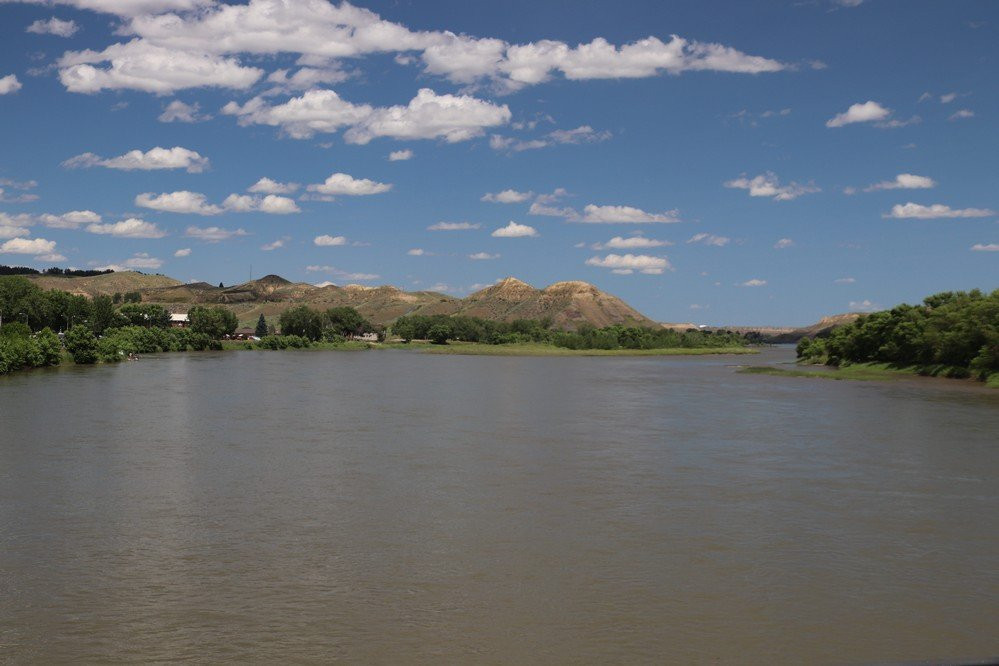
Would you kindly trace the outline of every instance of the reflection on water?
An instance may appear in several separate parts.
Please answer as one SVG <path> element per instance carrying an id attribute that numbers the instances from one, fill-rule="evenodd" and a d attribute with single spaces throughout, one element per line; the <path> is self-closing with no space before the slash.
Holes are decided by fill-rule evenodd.
<path id="1" fill-rule="evenodd" d="M 734 374 L 735 358 L 509 358 L 430 356 L 407 353 L 241 352 L 148 357 L 135 364 L 29 373 L 0 380 L 0 659 L 18 662 L 164 660 L 430 662 L 779 661 L 847 662 L 980 658 L 999 655 L 999 453 L 999 393 L 956 381 L 857 383 Z M 788 350 L 772 350 L 763 361 L 788 360 Z"/>

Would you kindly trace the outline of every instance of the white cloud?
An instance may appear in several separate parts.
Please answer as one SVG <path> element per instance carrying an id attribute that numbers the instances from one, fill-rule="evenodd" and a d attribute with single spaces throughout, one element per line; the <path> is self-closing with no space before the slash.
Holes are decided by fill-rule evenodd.
<path id="1" fill-rule="evenodd" d="M 909 202 L 904 204 L 896 204 L 888 214 L 882 216 L 886 218 L 905 219 L 974 218 L 987 217 L 995 215 L 995 211 L 988 209 L 967 208 L 963 209 L 953 209 L 946 205 L 938 204 L 927 206 Z"/>
<path id="2" fill-rule="evenodd" d="M 736 286 L 745 287 L 758 287 L 765 286 L 768 284 L 766 280 L 755 278 L 736 284 Z"/>
<path id="3" fill-rule="evenodd" d="M 293 193 L 299 189 L 301 185 L 292 182 L 286 183 L 281 183 L 273 180 L 267 177 L 262 177 L 255 183 L 246 190 L 252 193 L 269 194 L 288 194 Z"/>
<path id="4" fill-rule="evenodd" d="M 490 138 L 489 144 L 492 149 L 500 151 L 522 152 L 522 151 L 545 148 L 550 145 L 548 141 L 539 139 L 531 140 L 521 140 L 510 137 L 504 137 L 493 133 Z"/>
<path id="5" fill-rule="evenodd" d="M 999 252 L 999 243 L 994 243 L 986 244 L 978 243 L 971 247 L 972 251 Z"/>
<path id="6" fill-rule="evenodd" d="M 208 204 L 204 194 L 188 191 L 176 191 L 169 193 L 164 193 L 157 195 L 151 193 L 143 193 L 135 196 L 135 204 L 138 206 L 166 212 L 203 215 L 217 215 L 223 212 L 222 208 L 213 204 Z"/>
<path id="7" fill-rule="evenodd" d="M 784 249 L 789 248 L 794 246 L 795 244 L 793 240 L 789 238 L 781 238 L 775 243 L 774 248 L 777 249 Z"/>
<path id="8" fill-rule="evenodd" d="M 179 249 L 175 251 L 173 256 L 179 258 L 187 257 L 191 255 L 192 250 L 189 248 Z"/>
<path id="9" fill-rule="evenodd" d="M 679 222 L 677 209 L 658 213 L 650 213 L 635 207 L 610 205 L 599 206 L 589 203 L 584 209 L 584 214 L 581 221 L 587 223 L 670 223 Z"/>
<path id="10" fill-rule="evenodd" d="M 35 256 L 35 261 L 55 262 L 59 262 L 64 261 L 68 258 L 66 256 L 56 252 Z"/>
<path id="11" fill-rule="evenodd" d="M 964 119 L 968 119 L 974 117 L 975 115 L 973 111 L 966 109 L 961 109 L 951 115 L 949 118 L 950 121 L 954 121 Z"/>
<path id="12" fill-rule="evenodd" d="M 285 243 L 284 239 L 278 239 L 272 242 L 262 245 L 260 249 L 264 251 L 272 251 L 284 247 Z"/>
<path id="13" fill-rule="evenodd" d="M 420 248 L 414 248 L 407 251 L 407 255 L 414 256 L 423 256 L 429 254 L 424 250 Z"/>
<path id="14" fill-rule="evenodd" d="M 441 138 L 450 143 L 467 140 L 482 135 L 484 128 L 507 124 L 511 115 L 508 106 L 500 106 L 466 95 L 438 94 L 424 87 L 406 106 L 374 107 L 366 104 L 356 105 L 343 99 L 333 90 L 310 90 L 281 104 L 271 106 L 261 97 L 254 98 L 241 106 L 232 102 L 223 107 L 222 113 L 237 116 L 241 125 L 260 124 L 279 127 L 294 138 L 309 138 L 318 132 L 331 133 L 347 127 L 344 138 L 348 143 L 365 144 L 377 137 L 389 137 L 399 139 L 428 139 Z"/>
<path id="15" fill-rule="evenodd" d="M 128 171 L 133 170 L 185 169 L 190 173 L 199 173 L 209 166 L 209 160 L 195 151 L 176 146 L 172 148 L 155 147 L 145 152 L 138 150 L 132 150 L 120 156 L 111 158 L 103 158 L 90 152 L 75 156 L 63 162 L 62 166 L 69 168 L 87 168 L 97 166 Z"/>
<path id="16" fill-rule="evenodd" d="M 671 242 L 647 238 L 643 236 L 637 236 L 626 237 L 616 236 L 604 243 L 597 243 L 592 245 L 592 249 L 598 250 L 607 249 L 635 249 L 659 247 L 673 245 Z"/>
<path id="17" fill-rule="evenodd" d="M 259 210 L 264 213 L 271 214 L 288 214 L 302 212 L 295 202 L 291 198 L 270 194 L 264 197 L 259 203 Z"/>
<path id="18" fill-rule="evenodd" d="M 519 237 L 534 237 L 539 234 L 536 229 L 528 225 L 519 224 L 511 220 L 508 225 L 504 227 L 498 228 L 492 232 L 491 236 L 496 237 L 512 238 Z"/>
<path id="19" fill-rule="evenodd" d="M 864 189 L 865 192 L 869 192 L 881 190 L 902 189 L 926 189 L 935 187 L 937 183 L 932 178 L 906 173 L 896 175 L 895 180 L 889 181 L 884 181 L 871 185 Z"/>
<path id="20" fill-rule="evenodd" d="M 501 203 L 509 204 L 512 203 L 521 203 L 528 200 L 535 195 L 532 191 L 520 192 L 512 189 L 508 189 L 495 193 L 487 193 L 479 199 L 484 202 Z"/>
<path id="21" fill-rule="evenodd" d="M 172 100 L 165 108 L 162 114 L 157 119 L 162 122 L 171 122 L 194 123 L 205 121 L 211 119 L 210 115 L 200 113 L 200 104 L 196 102 L 190 105 L 185 103 L 180 100 Z"/>
<path id="22" fill-rule="evenodd" d="M 10 74 L 2 77 L 0 77 L 0 95 L 13 93 L 19 90 L 23 86 L 14 74 Z"/>
<path id="23" fill-rule="evenodd" d="M 628 254 L 620 255 L 611 253 L 603 257 L 595 256 L 585 261 L 586 265 L 612 269 L 617 274 L 629 274 L 637 270 L 645 274 L 661 274 L 666 270 L 673 270 L 668 258 L 656 256 Z"/>
<path id="24" fill-rule="evenodd" d="M 855 123 L 884 121 L 891 115 L 892 111 L 877 102 L 871 100 L 864 103 L 857 103 L 850 106 L 847 111 L 838 114 L 826 122 L 826 126 L 830 128 L 836 128 Z"/>
<path id="25" fill-rule="evenodd" d="M 881 309 L 881 306 L 869 300 L 866 299 L 861 301 L 849 301 L 849 310 L 857 312 L 872 312 Z"/>
<path id="26" fill-rule="evenodd" d="M 339 236 L 322 235 L 315 237 L 314 242 L 315 246 L 342 246 L 347 244 L 347 239 L 343 236 Z"/>
<path id="27" fill-rule="evenodd" d="M 700 244 L 721 247 L 727 245 L 731 239 L 727 237 L 702 232 L 694 235 L 685 242 L 689 244 Z"/>
<path id="28" fill-rule="evenodd" d="M 747 190 L 751 197 L 769 197 L 776 201 L 786 201 L 793 200 L 803 195 L 821 191 L 814 183 L 800 184 L 796 182 L 792 182 L 785 185 L 781 185 L 775 173 L 769 171 L 751 178 L 744 176 L 723 183 L 726 188 L 740 189 Z"/>
<path id="29" fill-rule="evenodd" d="M 345 173 L 333 173 L 322 184 L 311 184 L 307 186 L 307 191 L 328 195 L 340 195 L 359 196 L 372 195 L 387 192 L 392 188 L 392 184 L 381 183 L 368 179 L 357 179 Z"/>
<path id="30" fill-rule="evenodd" d="M 37 20 L 30 24 L 26 30 L 26 32 L 38 34 L 49 34 L 66 38 L 70 37 L 79 30 L 79 26 L 72 20 L 61 20 L 55 17 L 46 20 Z"/>
<path id="31" fill-rule="evenodd" d="M 237 237 L 246 236 L 250 234 L 241 228 L 233 230 L 226 229 L 215 226 L 201 228 L 194 226 L 189 226 L 185 231 L 186 236 L 207 242 L 217 242 L 231 239 Z"/>
<path id="32" fill-rule="evenodd" d="M 378 279 L 380 276 L 375 274 L 345 271 L 336 267 L 327 265 L 309 265 L 305 269 L 310 272 L 317 272 L 328 273 L 341 280 L 352 281 L 369 281 Z M 316 286 L 325 286 L 332 285 L 332 283 L 322 283 Z"/>
<path id="33" fill-rule="evenodd" d="M 37 220 L 41 223 L 50 228 L 70 229 L 76 229 L 85 224 L 92 224 L 101 222 L 102 219 L 100 215 L 92 211 L 86 210 L 82 211 L 70 211 L 61 215 L 47 214 L 38 215 Z"/>
<path id="34" fill-rule="evenodd" d="M 8 223 L 8 221 L 3 218 L 7 217 L 0 213 L 0 240 L 20 237 L 30 235 L 30 232 L 28 228 Z"/>
<path id="35" fill-rule="evenodd" d="M 426 227 L 428 231 L 454 231 L 475 230 L 481 228 L 481 224 L 477 223 L 461 222 L 444 222 L 442 221 Z"/>
<path id="36" fill-rule="evenodd" d="M 135 238 L 152 239 L 165 237 L 166 233 L 155 224 L 135 218 L 129 218 L 118 222 L 103 224 L 97 223 L 89 224 L 86 228 L 86 232 L 102 235 L 108 235 L 125 238 Z"/>
<path id="37" fill-rule="evenodd" d="M 583 125 L 576 128 L 568 130 L 556 130 L 549 133 L 548 135 L 554 143 L 561 144 L 570 144 L 591 143 L 603 141 L 608 139 L 612 136 L 611 132 L 605 130 L 598 132 L 588 125 Z"/>
<path id="38" fill-rule="evenodd" d="M 407 149 L 403 150 L 391 151 L 388 157 L 389 161 L 403 161 L 408 160 L 412 158 L 414 154 L 412 150 Z"/>
<path id="39" fill-rule="evenodd" d="M 65 53 L 58 62 L 60 80 L 69 92 L 94 93 L 102 90 L 131 89 L 160 94 L 169 94 L 185 88 L 209 86 L 244 90 L 258 81 L 263 74 L 263 70 L 253 67 L 244 67 L 234 58 L 226 58 L 204 52 L 186 51 L 160 47 L 140 38 L 129 42 L 112 45 L 100 52 L 89 50 Z"/>
<path id="40" fill-rule="evenodd" d="M 289 75 L 289 69 L 280 69 L 275 71 L 266 78 L 268 82 L 275 86 L 265 93 L 270 95 L 285 92 L 308 90 L 315 88 L 320 84 L 340 83 L 350 78 L 351 74 L 334 65 L 327 65 L 319 67 L 302 67 L 293 74 Z"/>
<path id="41" fill-rule="evenodd" d="M 0 245 L 0 254 L 20 254 L 39 255 L 52 253 L 55 251 L 56 243 L 52 241 L 41 238 L 30 239 L 20 238 L 13 238 Z"/>
<path id="42" fill-rule="evenodd" d="M 124 262 L 124 266 L 129 269 L 158 269 L 162 266 L 164 262 L 157 258 L 151 256 L 147 253 L 137 253 Z"/>
<path id="43" fill-rule="evenodd" d="M 940 104 L 949 104 L 957 98 L 957 93 L 947 93 L 949 94 L 944 94 L 940 96 Z"/>
<path id="44" fill-rule="evenodd" d="M 834 279 L 834 284 L 852 284 L 856 282 L 856 279 L 852 277 L 845 277 L 841 278 Z"/>
<path id="45" fill-rule="evenodd" d="M 470 254 L 468 255 L 469 259 L 476 260 L 490 260 L 499 258 L 501 256 L 498 254 L 490 254 L 486 252 L 477 252 L 479 253 Z"/>
<path id="46" fill-rule="evenodd" d="M 570 207 L 560 207 L 547 205 L 536 200 L 530 207 L 528 211 L 529 215 L 556 217 L 560 217 L 570 221 L 580 221 L 580 214 L 574 209 Z M 539 200 L 543 197 L 539 196 Z"/>

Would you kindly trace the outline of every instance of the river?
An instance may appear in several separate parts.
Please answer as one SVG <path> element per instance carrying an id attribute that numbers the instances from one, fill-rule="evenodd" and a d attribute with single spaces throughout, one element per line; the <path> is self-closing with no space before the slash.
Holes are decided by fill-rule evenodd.
<path id="1" fill-rule="evenodd" d="M 999 392 L 952 379 L 856 382 L 735 374 L 747 356 L 546 358 L 434 356 L 408 352 L 199 352 L 156 356 L 114 366 L 68 367 L 0 378 L 0 662 L 29 663 L 192 660 L 196 661 L 418 663 L 768 663 L 966 660 L 999 657 Z M 753 364 L 789 361 L 793 351 L 767 349 Z"/>

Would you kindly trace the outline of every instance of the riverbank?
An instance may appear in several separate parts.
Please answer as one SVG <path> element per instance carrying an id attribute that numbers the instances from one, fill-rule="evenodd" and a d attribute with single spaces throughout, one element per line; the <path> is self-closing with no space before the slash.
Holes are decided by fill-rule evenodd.
<path id="1" fill-rule="evenodd" d="M 777 376 L 812 378 L 854 381 L 891 381 L 915 377 L 915 376 L 960 379 L 982 383 L 992 388 L 999 388 L 999 374 L 992 375 L 984 382 L 968 378 L 948 377 L 944 374 L 931 372 L 926 368 L 915 366 L 897 367 L 881 363 L 858 363 L 839 367 L 829 366 L 815 366 L 813 370 L 783 368 L 776 366 L 746 366 L 737 371 L 741 374 L 761 374 Z"/>
<path id="2" fill-rule="evenodd" d="M 418 350 L 426 354 L 449 355 L 520 356 L 668 356 L 687 355 L 694 356 L 718 354 L 756 354 L 759 350 L 748 347 L 717 347 L 641 349 L 572 349 L 538 343 L 520 343 L 493 345 L 489 344 L 452 342 L 446 345 L 423 344 L 419 343 L 399 344 L 392 343 L 382 346 L 389 348 Z"/>

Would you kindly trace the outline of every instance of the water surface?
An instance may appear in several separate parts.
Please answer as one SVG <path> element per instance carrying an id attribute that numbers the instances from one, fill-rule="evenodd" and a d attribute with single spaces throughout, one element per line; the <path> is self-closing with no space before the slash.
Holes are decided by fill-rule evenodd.
<path id="1" fill-rule="evenodd" d="M 241 352 L 162 355 L 120 365 L 33 372 L 0 379 L 0 660 L 25 663 L 161 660 L 540 663 L 661 662 L 854 662 L 984 658 L 999 656 L 999 392 L 954 381 L 838 382 L 734 373 L 745 357 L 533 358 L 438 356 L 388 352 Z M 764 362 L 788 361 L 791 351 L 766 351 Z"/>

